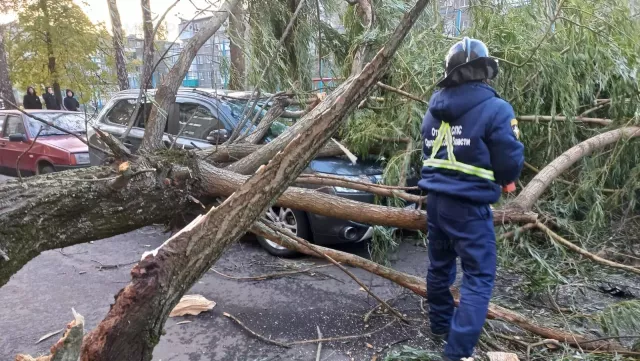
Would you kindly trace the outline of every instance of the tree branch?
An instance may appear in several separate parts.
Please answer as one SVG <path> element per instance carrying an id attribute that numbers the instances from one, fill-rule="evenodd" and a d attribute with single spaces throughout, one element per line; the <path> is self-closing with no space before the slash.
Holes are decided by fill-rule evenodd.
<path id="1" fill-rule="evenodd" d="M 384 278 L 412 291 L 422 297 L 427 297 L 425 279 L 394 270 L 358 256 L 344 252 L 311 244 L 313 251 L 298 242 L 298 237 L 287 234 L 277 232 L 260 222 L 256 222 L 251 228 L 251 232 L 262 236 L 290 249 L 312 256 L 318 256 L 317 252 L 327 255 L 338 262 L 360 268 Z M 617 350 L 622 351 L 626 349 L 617 343 L 607 342 L 603 340 L 594 340 L 585 336 L 575 334 L 552 328 L 542 326 L 519 314 L 497 305 L 489 304 L 488 318 L 506 321 L 525 330 L 549 339 L 554 339 L 574 346 L 588 344 L 584 349 L 595 350 Z M 453 286 L 451 290 L 457 304 L 459 300 L 459 290 Z"/>
<path id="2" fill-rule="evenodd" d="M 614 268 L 621 269 L 636 274 L 640 274 L 640 268 L 633 267 L 608 260 L 591 253 L 567 240 L 557 234 L 540 222 L 536 222 L 536 227 L 547 234 L 550 238 L 575 252 L 597 263 Z"/>
<path id="3" fill-rule="evenodd" d="M 240 0 L 229 0 L 224 2 L 220 9 L 221 11 L 212 17 L 185 45 L 175 65 L 172 67 L 164 78 L 155 95 L 155 103 L 152 107 L 148 122 L 145 123 L 145 131 L 141 146 L 141 150 L 147 152 L 164 148 L 162 138 L 167 120 L 166 115 L 171 105 L 175 102 L 176 94 L 198 51 L 211 36 L 213 36 L 228 17 L 230 9 Z"/>
<path id="4" fill-rule="evenodd" d="M 566 121 L 571 120 L 576 123 L 587 123 L 600 125 L 604 126 L 608 126 L 614 123 L 611 119 L 595 118 L 589 118 L 581 116 L 574 117 L 572 118 L 564 116 L 550 116 L 528 115 L 523 116 L 518 116 L 517 119 L 521 121 Z"/>
<path id="5" fill-rule="evenodd" d="M 329 256 L 311 247 L 310 243 L 303 239 L 298 237 L 292 235 L 292 238 L 296 237 L 295 240 L 299 243 L 313 252 L 319 257 L 324 258 L 337 267 L 355 281 L 359 285 L 372 297 L 376 300 L 390 312 L 398 318 L 408 324 L 409 322 L 403 315 L 375 294 L 361 281 L 351 272 L 339 263 Z M 282 230 L 266 221 L 261 222 L 270 228 L 277 233 L 283 234 Z"/>
<path id="6" fill-rule="evenodd" d="M 603 133 L 588 139 L 571 148 L 558 157 L 541 170 L 509 205 L 517 207 L 523 210 L 530 210 L 554 179 L 555 179 L 568 169 L 579 160 L 599 149 L 616 142 L 624 138 L 629 139 L 640 136 L 640 127 L 626 127 Z"/>

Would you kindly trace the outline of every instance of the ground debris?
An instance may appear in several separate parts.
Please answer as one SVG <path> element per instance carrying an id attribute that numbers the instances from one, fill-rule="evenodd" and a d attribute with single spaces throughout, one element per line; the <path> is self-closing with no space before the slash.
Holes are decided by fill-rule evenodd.
<path id="1" fill-rule="evenodd" d="M 519 360 L 518 356 L 514 353 L 500 352 L 487 352 L 487 356 L 490 361 L 519 361 Z"/>
<path id="2" fill-rule="evenodd" d="M 211 310 L 216 304 L 215 302 L 207 299 L 204 296 L 195 294 L 197 295 L 187 295 L 183 296 L 179 302 L 170 313 L 169 317 L 177 317 L 187 315 L 197 315 L 203 312 Z"/>

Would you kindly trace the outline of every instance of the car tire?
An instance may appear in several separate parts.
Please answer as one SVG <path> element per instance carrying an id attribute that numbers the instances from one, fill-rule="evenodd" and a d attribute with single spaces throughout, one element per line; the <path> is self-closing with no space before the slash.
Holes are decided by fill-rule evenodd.
<path id="1" fill-rule="evenodd" d="M 269 207 L 269 209 L 265 218 L 273 223 L 291 231 L 297 236 L 306 240 L 310 240 L 311 233 L 309 223 L 306 215 L 304 212 L 276 206 Z M 290 250 L 271 241 L 261 236 L 257 236 L 258 242 L 266 251 L 275 256 L 282 257 L 292 257 L 298 255 L 298 252 Z"/>
<path id="2" fill-rule="evenodd" d="M 45 164 L 38 167 L 38 175 L 53 173 L 55 172 L 55 170 L 53 166 L 49 164 Z"/>

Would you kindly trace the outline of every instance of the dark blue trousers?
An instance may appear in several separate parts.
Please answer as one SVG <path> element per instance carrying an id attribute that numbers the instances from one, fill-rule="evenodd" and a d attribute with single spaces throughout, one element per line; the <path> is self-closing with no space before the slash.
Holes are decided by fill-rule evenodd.
<path id="1" fill-rule="evenodd" d="M 446 356 L 453 360 L 458 360 L 463 357 L 471 357 L 485 321 L 494 283 L 496 268 L 496 244 L 492 212 L 489 205 L 475 204 L 459 199 L 440 194 L 429 193 L 427 201 L 429 253 L 430 261 L 427 278 L 427 296 L 431 329 L 433 333 L 440 334 L 449 332 L 444 352 Z M 454 283 L 456 275 L 456 257 L 460 257 L 463 273 L 459 307 L 454 310 L 454 302 L 449 288 Z"/>

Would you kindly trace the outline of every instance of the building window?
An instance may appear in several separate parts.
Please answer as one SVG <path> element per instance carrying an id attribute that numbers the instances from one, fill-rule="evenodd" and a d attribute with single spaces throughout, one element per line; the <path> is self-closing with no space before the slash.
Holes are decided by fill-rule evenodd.
<path id="1" fill-rule="evenodd" d="M 205 73 L 203 72 L 198 72 L 199 76 L 200 81 L 201 80 L 205 80 Z"/>

